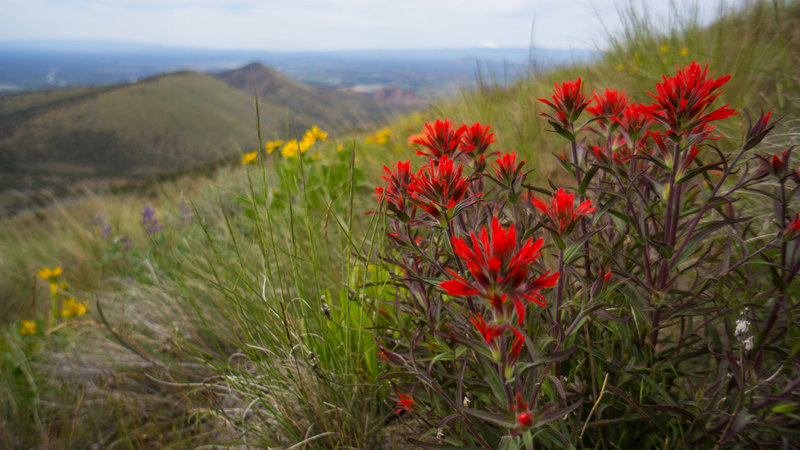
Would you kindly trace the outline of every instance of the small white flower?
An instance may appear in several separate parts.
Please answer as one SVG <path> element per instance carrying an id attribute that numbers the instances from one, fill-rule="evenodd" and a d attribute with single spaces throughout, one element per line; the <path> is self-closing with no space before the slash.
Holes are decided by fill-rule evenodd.
<path id="1" fill-rule="evenodd" d="M 439 428 L 437 431 L 435 438 L 440 443 L 442 443 L 444 439 L 444 432 L 443 428 Z"/>
<path id="2" fill-rule="evenodd" d="M 749 308 L 745 308 L 742 312 L 739 319 L 736 320 L 735 335 L 736 339 L 742 344 L 745 351 L 748 351 L 752 349 L 754 344 L 754 338 L 751 334 L 751 322 L 746 317 Z"/>
<path id="3" fill-rule="evenodd" d="M 462 401 L 463 406 L 465 407 L 469 407 L 471 404 L 471 394 L 469 393 L 466 394 L 468 395 L 465 395 Z"/>
<path id="4" fill-rule="evenodd" d="M 753 336 L 749 336 L 749 337 L 743 340 L 742 343 L 746 352 L 752 350 L 754 344 L 754 340 Z"/>
<path id="5" fill-rule="evenodd" d="M 750 323 L 746 318 L 741 318 L 736 321 L 735 335 L 740 339 L 743 336 L 747 335 L 750 330 Z"/>

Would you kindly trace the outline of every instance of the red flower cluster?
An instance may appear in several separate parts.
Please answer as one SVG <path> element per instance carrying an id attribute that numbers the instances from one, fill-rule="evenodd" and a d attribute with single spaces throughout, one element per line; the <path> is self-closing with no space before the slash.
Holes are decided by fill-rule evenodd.
<path id="1" fill-rule="evenodd" d="M 574 197 L 572 193 L 568 193 L 560 188 L 553 196 L 549 205 L 531 196 L 530 200 L 536 208 L 543 212 L 550 220 L 552 228 L 560 236 L 562 236 L 570 231 L 580 218 L 595 211 L 597 209 L 591 206 L 591 200 L 585 200 L 576 209 L 574 205 Z"/>
<path id="2" fill-rule="evenodd" d="M 468 155 L 473 159 L 476 168 L 481 168 L 487 156 L 488 147 L 495 142 L 494 135 L 490 130 L 490 125 L 484 126 L 478 122 L 468 126 L 463 124 L 456 129 L 449 120 L 437 120 L 432 124 L 426 122 L 424 131 L 418 135 L 413 135 L 409 142 L 423 147 L 417 151 L 417 155 L 426 156 L 436 162 L 446 156 L 453 160 L 457 160 L 463 155 Z"/>
<path id="3" fill-rule="evenodd" d="M 468 129 L 464 124 L 457 129 L 454 129 L 450 121 L 437 119 L 433 125 L 426 123 L 424 133 L 419 137 L 413 140 L 413 143 L 423 146 L 423 149 L 416 151 L 418 155 L 426 156 L 434 160 L 439 160 L 446 156 L 455 159 L 461 153 L 460 145 L 462 141 L 462 135 Z"/>
<path id="4" fill-rule="evenodd" d="M 415 204 L 425 211 L 430 218 L 436 223 L 446 225 L 448 219 L 454 217 L 461 210 L 477 201 L 478 195 L 466 196 L 469 185 L 468 180 L 462 176 L 463 166 L 456 163 L 445 154 L 439 161 L 431 159 L 427 165 L 421 168 L 413 180 L 408 186 L 407 190 Z M 452 215 L 447 211 L 455 209 Z"/>
<path id="5" fill-rule="evenodd" d="M 478 295 L 486 298 L 494 309 L 496 317 L 506 319 L 511 316 L 505 300 L 509 300 L 516 310 L 519 326 L 524 322 L 524 308 L 523 299 L 545 306 L 545 299 L 537 292 L 541 289 L 554 286 L 560 274 L 546 272 L 538 277 L 531 276 L 530 270 L 540 255 L 540 249 L 544 240 L 533 241 L 531 237 L 520 247 L 517 242 L 517 237 L 513 224 L 506 230 L 499 223 L 498 219 L 494 217 L 491 224 L 491 234 L 487 233 L 486 228 L 482 226 L 480 235 L 471 234 L 472 248 L 465 239 L 454 237 L 451 240 L 455 252 L 466 264 L 473 280 L 468 280 L 451 271 L 453 279 L 439 283 L 448 294 L 461 296 Z"/>
<path id="6" fill-rule="evenodd" d="M 525 162 L 523 161 L 516 165 L 516 156 L 515 152 L 510 152 L 497 159 L 493 164 L 495 179 L 505 188 L 509 188 L 513 186 L 520 180 L 519 175 Z"/>
<path id="7" fill-rule="evenodd" d="M 624 91 L 611 90 L 607 88 L 602 97 L 595 93 L 593 97 L 594 102 L 594 106 L 587 107 L 586 111 L 597 117 L 611 118 L 618 117 L 625 109 L 628 103 Z"/>
<path id="8" fill-rule="evenodd" d="M 528 403 L 523 401 L 521 393 L 517 391 L 515 398 L 515 404 L 511 406 L 511 410 L 517 413 L 516 421 L 520 427 L 525 428 L 530 427 L 533 421 L 533 416 L 528 410 Z"/>
<path id="9" fill-rule="evenodd" d="M 652 121 L 649 115 L 644 112 L 645 106 L 637 103 L 630 103 L 622 110 L 621 114 L 612 117 L 612 121 L 617 123 L 630 142 L 638 142 L 640 137 L 644 136 Z"/>
<path id="10" fill-rule="evenodd" d="M 494 325 L 487 325 L 484 320 L 481 314 L 479 313 L 471 318 L 470 317 L 471 322 L 475 325 L 476 328 L 483 337 L 487 344 L 491 344 L 495 338 L 499 337 L 503 335 L 504 331 L 501 327 Z"/>
<path id="11" fill-rule="evenodd" d="M 405 162 L 397 162 L 393 167 L 394 171 L 386 166 L 383 167 L 385 174 L 381 178 L 386 182 L 385 187 L 376 187 L 376 193 L 379 202 L 383 197 L 387 204 L 388 209 L 401 218 L 401 220 L 406 221 L 413 217 L 413 205 L 408 205 L 406 199 L 408 186 L 413 183 L 415 179 L 411 169 L 411 164 L 409 160 Z"/>
<path id="12" fill-rule="evenodd" d="M 404 411 L 411 412 L 416 405 L 416 403 L 411 395 L 404 394 L 399 392 L 397 393 L 400 398 L 398 405 L 395 411 L 395 414 L 399 414 Z"/>
<path id="13" fill-rule="evenodd" d="M 730 74 L 713 80 L 713 74 L 708 74 L 708 66 L 702 68 L 696 62 L 692 62 L 689 66 L 679 69 L 676 75 L 669 78 L 662 76 L 663 82 L 656 85 L 657 94 L 648 93 L 656 101 L 643 110 L 649 117 L 665 126 L 671 133 L 678 134 L 693 130 L 714 121 L 726 118 L 737 113 L 726 105 L 708 113 L 711 104 L 723 91 L 719 90 L 730 78 Z"/>
<path id="14" fill-rule="evenodd" d="M 478 166 L 482 165 L 487 155 L 486 153 L 490 145 L 495 142 L 494 133 L 490 132 L 490 125 L 484 126 L 477 122 L 467 128 L 462 136 L 462 151 L 470 154 Z"/>
<path id="15" fill-rule="evenodd" d="M 574 122 L 587 106 L 591 103 L 591 99 L 584 94 L 582 90 L 582 81 L 580 77 L 574 81 L 566 81 L 559 86 L 556 82 L 553 96 L 552 94 L 552 102 L 544 98 L 538 99 L 554 109 L 555 116 L 545 113 L 541 114 L 547 117 L 566 128 L 569 128 L 569 123 Z"/>

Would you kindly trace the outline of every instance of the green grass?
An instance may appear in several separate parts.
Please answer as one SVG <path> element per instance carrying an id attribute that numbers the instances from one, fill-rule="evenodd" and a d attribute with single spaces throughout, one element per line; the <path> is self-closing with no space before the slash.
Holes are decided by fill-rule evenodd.
<path id="1" fill-rule="evenodd" d="M 377 207 L 373 194 L 383 164 L 413 158 L 404 140 L 426 121 L 440 116 L 467 123 L 491 123 L 498 139 L 495 149 L 519 152 L 541 181 L 556 174 L 553 156 L 562 146 L 547 130 L 538 98 L 550 95 L 553 82 L 582 77 L 592 89 L 621 88 L 629 92 L 651 91 L 660 74 L 695 59 L 708 64 L 718 74 L 733 74 L 722 102 L 756 111 L 760 105 L 786 117 L 772 139 L 777 151 L 797 140 L 798 55 L 795 29 L 800 17 L 800 4 L 789 2 L 759 2 L 704 29 L 686 17 L 667 25 L 627 12 L 628 28 L 602 60 L 591 65 L 558 69 L 501 91 L 487 82 L 458 101 L 439 103 L 429 111 L 393 121 L 391 141 L 384 145 L 364 144 L 364 135 L 338 135 L 314 146 L 321 159 L 280 161 L 274 153 L 260 165 L 224 167 L 208 178 L 188 176 L 119 193 L 89 194 L 81 199 L 4 220 L 0 232 L 0 356 L 0 447 L 36 447 L 181 447 L 218 443 L 303 448 L 377 448 L 401 444 L 403 435 L 417 432 L 403 424 L 384 425 L 396 405 L 386 399 L 394 389 L 382 379 L 372 329 L 382 321 L 372 300 L 381 296 L 386 274 L 366 262 L 380 247 L 380 223 L 364 213 Z M 212 158 L 256 145 L 253 98 L 210 77 L 185 73 L 103 91 L 57 91 L 29 96 L 8 96 L 0 105 L 4 118 L 36 109 L 48 112 L 24 120 L 31 128 L 0 137 L 2 149 L 18 149 L 24 138 L 36 143 L 32 154 L 16 156 L 19 167 L 40 167 L 45 150 L 76 126 L 95 133 L 112 132 L 129 150 L 110 161 L 110 170 L 134 167 L 139 171 Z M 89 305 L 90 312 L 47 334 L 44 325 L 50 299 L 46 284 L 34 276 L 39 268 L 63 265 L 69 293 Z M 263 139 L 286 137 L 286 110 L 260 105 Z M 151 205 L 164 229 L 149 237 L 140 224 L 143 205 Z M 85 170 L 86 161 L 71 159 L 66 151 L 52 170 Z M 36 336 L 20 336 L 20 319 L 39 319 Z M 113 227 L 107 238 L 91 220 L 98 214 Z M 179 143 L 169 140 L 173 129 L 191 130 Z M 742 114 L 729 125 L 741 128 L 746 122 Z M 95 148 L 97 158 L 111 150 Z M 125 250 L 124 235 L 134 244 Z"/>

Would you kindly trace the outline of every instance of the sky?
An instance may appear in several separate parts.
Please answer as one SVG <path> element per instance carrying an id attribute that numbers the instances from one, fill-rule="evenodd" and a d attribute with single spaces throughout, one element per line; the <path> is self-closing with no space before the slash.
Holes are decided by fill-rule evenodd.
<path id="1" fill-rule="evenodd" d="M 528 47 L 532 45 L 550 48 L 604 48 L 606 34 L 619 29 L 618 6 L 630 4 L 630 0 L 338 0 L 334 1 L 316 0 L 0 0 L 0 41 L 66 40 L 127 42 L 198 48 L 297 51 L 309 50 L 316 51 L 366 49 L 433 49 L 487 47 Z M 719 0 L 632 0 L 636 4 L 643 5 L 656 17 L 665 19 L 670 16 L 670 3 L 682 8 L 691 5 L 702 4 L 701 12 L 710 17 Z M 737 0 L 721 0 L 728 4 Z"/>

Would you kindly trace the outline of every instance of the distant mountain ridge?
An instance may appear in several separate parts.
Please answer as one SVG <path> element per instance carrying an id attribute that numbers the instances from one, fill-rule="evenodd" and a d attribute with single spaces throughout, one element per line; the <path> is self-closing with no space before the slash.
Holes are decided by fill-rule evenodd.
<path id="1" fill-rule="evenodd" d="M 259 63 L 251 63 L 241 68 L 220 73 L 215 76 L 233 87 L 251 95 L 256 93 L 263 102 L 275 105 L 292 105 L 292 112 L 297 119 L 320 126 L 337 130 L 368 127 L 386 119 L 392 113 L 407 110 L 406 106 L 391 102 L 377 102 L 373 97 L 368 95 L 321 86 L 311 86 L 297 81 L 271 68 Z"/>
<path id="2" fill-rule="evenodd" d="M 332 132 L 376 125 L 397 107 L 381 106 L 370 96 L 303 84 L 260 64 L 251 65 L 215 76 L 188 71 L 157 76 L 133 83 L 103 87 L 60 89 L 0 95 L 0 215 L 25 196 L 42 188 L 54 189 L 103 179 L 123 180 L 183 170 L 228 158 L 257 146 L 253 89 L 258 92 L 262 135 L 265 139 L 286 138 L 288 133 L 301 132 L 313 124 Z"/>
<path id="3" fill-rule="evenodd" d="M 215 50 L 211 49 L 183 48 L 120 42 L 74 41 L 31 41 L 27 42 L 0 42 L 0 92 L 73 86 L 90 86 L 114 84 L 182 70 L 190 70 L 209 73 L 230 70 L 244 65 L 251 61 L 258 61 L 304 83 L 339 88 L 350 88 L 361 85 L 397 88 L 414 91 L 420 97 L 456 94 L 460 85 L 474 84 L 477 66 L 486 73 L 497 74 L 499 78 L 511 81 L 525 74 L 530 67 L 542 68 L 554 65 L 588 61 L 599 56 L 599 51 L 584 49 L 510 48 L 475 48 L 453 49 L 306 51 Z"/>

